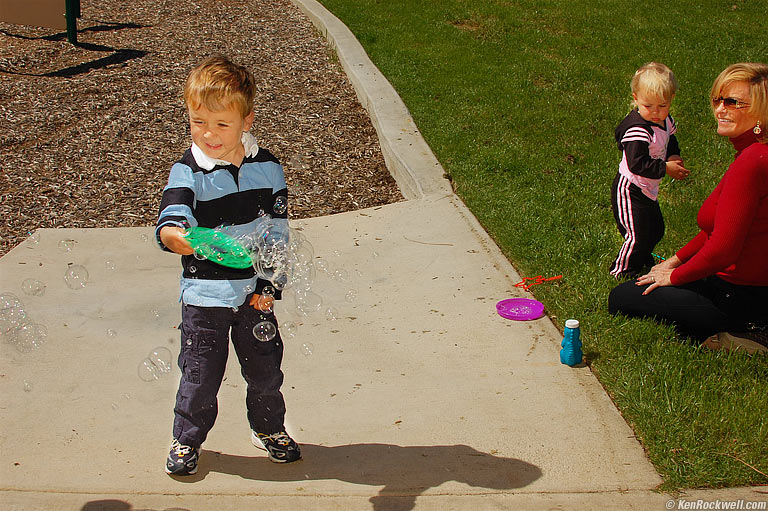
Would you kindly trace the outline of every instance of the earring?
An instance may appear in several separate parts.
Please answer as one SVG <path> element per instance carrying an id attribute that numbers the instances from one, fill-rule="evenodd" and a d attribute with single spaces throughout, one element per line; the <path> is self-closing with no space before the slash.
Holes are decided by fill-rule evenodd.
<path id="1" fill-rule="evenodd" d="M 753 129 L 753 133 L 756 135 L 757 135 L 761 134 L 762 130 L 760 126 L 760 121 L 757 121 L 757 123 Z"/>

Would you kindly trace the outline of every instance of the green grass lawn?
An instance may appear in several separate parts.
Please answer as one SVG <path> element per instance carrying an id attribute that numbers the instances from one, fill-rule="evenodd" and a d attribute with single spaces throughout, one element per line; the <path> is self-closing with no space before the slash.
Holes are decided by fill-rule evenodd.
<path id="1" fill-rule="evenodd" d="M 560 328 L 568 317 L 580 319 L 588 362 L 645 447 L 650 458 L 664 478 L 663 489 L 768 484 L 768 357 L 708 352 L 681 342 L 670 328 L 649 321 L 609 316 L 606 297 L 616 282 L 606 273 L 621 243 L 610 209 L 610 187 L 620 156 L 613 140 L 613 129 L 630 109 L 629 81 L 636 68 L 653 59 L 667 64 L 677 75 L 681 88 L 672 106 L 683 156 L 693 176 L 686 182 L 663 181 L 660 200 L 668 231 L 655 253 L 668 257 L 696 233 L 695 213 L 733 158 L 731 143 L 717 135 L 708 103 L 709 88 L 717 74 L 732 62 L 768 60 L 765 2 L 690 0 L 675 2 L 496 0 L 320 0 L 353 31 L 379 69 L 387 76 L 410 110 L 423 135 L 450 176 L 459 195 L 523 276 L 563 274 L 563 279 L 531 289 Z"/>

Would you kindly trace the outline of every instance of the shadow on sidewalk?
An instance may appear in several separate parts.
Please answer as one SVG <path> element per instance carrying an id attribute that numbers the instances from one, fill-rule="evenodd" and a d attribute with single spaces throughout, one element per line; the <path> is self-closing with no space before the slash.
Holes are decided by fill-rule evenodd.
<path id="1" fill-rule="evenodd" d="M 375 510 L 410 510 L 414 508 L 416 498 L 427 490 L 452 480 L 473 487 L 500 490 L 508 490 L 526 486 L 541 476 L 541 470 L 536 466 L 517 459 L 498 457 L 478 451 L 466 445 L 404 446 L 385 444 L 355 444 L 330 447 L 310 444 L 301 444 L 303 459 L 296 463 L 280 465 L 271 462 L 265 457 L 248 457 L 203 450 L 197 475 L 176 479 L 191 483 L 202 480 L 212 471 L 235 475 L 249 480 L 282 482 L 332 479 L 358 484 L 384 487 L 370 500 Z"/>
<path id="2" fill-rule="evenodd" d="M 280 465 L 269 461 L 265 453 L 253 457 L 232 455 L 213 451 L 202 450 L 197 473 L 192 476 L 174 477 L 178 482 L 193 483 L 201 481 L 213 472 L 235 475 L 247 480 L 273 482 L 298 482 L 318 480 L 338 480 L 359 485 L 382 486 L 377 495 L 369 499 L 374 511 L 408 511 L 414 509 L 417 497 L 429 490 L 452 480 L 473 487 L 494 490 L 509 490 L 526 486 L 540 477 L 542 473 L 538 467 L 518 459 L 499 457 L 478 451 L 466 445 L 402 446 L 387 444 L 355 444 L 329 447 L 310 444 L 301 444 L 303 459 L 295 463 Z M 136 509 L 128 502 L 120 500 L 99 500 L 86 503 L 80 511 L 151 511 L 144 508 Z M 183 508 L 171 508 L 175 511 L 189 511 Z M 311 491 L 305 491 L 303 495 L 311 495 Z M 249 492 L 254 492 L 254 488 L 249 486 Z"/>

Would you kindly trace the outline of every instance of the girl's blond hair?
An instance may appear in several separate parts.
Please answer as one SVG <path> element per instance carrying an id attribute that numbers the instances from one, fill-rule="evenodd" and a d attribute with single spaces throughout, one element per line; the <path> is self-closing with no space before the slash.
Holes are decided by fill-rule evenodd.
<path id="1" fill-rule="evenodd" d="M 630 83 L 633 94 L 642 94 L 650 98 L 660 99 L 667 101 L 671 101 L 678 89 L 678 84 L 674 74 L 666 65 L 655 62 L 650 62 L 639 68 L 635 73 Z"/>

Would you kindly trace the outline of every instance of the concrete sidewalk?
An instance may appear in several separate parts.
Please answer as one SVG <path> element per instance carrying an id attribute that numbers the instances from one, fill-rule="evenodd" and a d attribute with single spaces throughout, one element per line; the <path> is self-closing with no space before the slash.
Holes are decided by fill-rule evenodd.
<path id="1" fill-rule="evenodd" d="M 671 509 L 680 503 L 653 490 L 661 481 L 630 430 L 588 368 L 561 366 L 558 357 L 560 334 L 547 317 L 527 322 L 506 321 L 495 312 L 496 301 L 525 294 L 513 285 L 521 279 L 443 179 L 441 170 L 398 98 L 338 20 L 310 0 L 295 0 L 335 43 L 343 65 L 355 67 L 362 77 L 347 69 L 380 134 L 389 165 L 410 201 L 294 223 L 314 246 L 315 258 L 325 260 L 329 272 L 318 272 L 314 289 L 323 297 L 323 306 L 310 316 L 299 315 L 290 292 L 276 309 L 279 321 L 297 323 L 296 337 L 285 336 L 284 385 L 288 430 L 302 446 L 304 460 L 290 465 L 275 465 L 251 445 L 244 407 L 245 386 L 236 361 L 230 361 L 219 398 L 220 416 L 204 447 L 197 475 L 172 479 L 162 471 L 169 446 L 178 368 L 152 383 L 140 380 L 137 367 L 158 346 L 178 355 L 178 258 L 154 248 L 151 228 L 101 229 L 44 229 L 0 259 L 0 293 L 13 293 L 22 300 L 31 319 L 47 325 L 48 341 L 38 350 L 22 353 L 6 342 L 0 345 L 0 508 L 13 510 L 266 509 Z M 757 489 L 743 488 L 713 492 L 693 492 L 685 498 L 766 500 Z M 90 272 L 86 287 L 75 290 L 66 286 L 63 277 L 70 263 L 82 265 Z M 43 296 L 24 295 L 20 283 L 29 277 L 47 284 Z M 74 240 L 70 250 L 61 247 L 61 240 Z"/>

